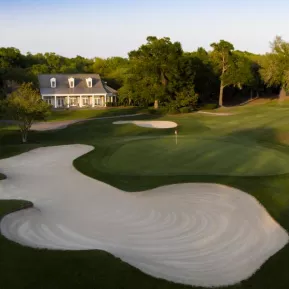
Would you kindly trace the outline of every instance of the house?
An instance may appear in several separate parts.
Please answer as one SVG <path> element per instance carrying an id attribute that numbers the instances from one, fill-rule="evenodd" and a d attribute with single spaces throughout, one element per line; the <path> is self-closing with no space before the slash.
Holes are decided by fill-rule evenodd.
<path id="1" fill-rule="evenodd" d="M 40 74 L 38 77 L 41 95 L 43 100 L 50 104 L 55 108 L 74 107 L 105 107 L 108 105 L 115 105 L 117 100 L 117 92 L 102 81 L 98 74 Z"/>

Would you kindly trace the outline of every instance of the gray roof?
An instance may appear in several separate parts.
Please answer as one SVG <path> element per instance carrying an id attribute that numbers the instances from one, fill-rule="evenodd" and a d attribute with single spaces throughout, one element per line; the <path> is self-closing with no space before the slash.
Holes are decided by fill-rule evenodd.
<path id="1" fill-rule="evenodd" d="M 41 94 L 49 94 L 53 95 L 58 94 L 95 94 L 116 93 L 116 91 L 103 83 L 99 75 L 100 74 L 39 74 L 38 77 L 39 85 Z M 51 88 L 50 78 L 56 78 L 56 88 Z M 69 87 L 68 79 L 73 77 L 75 83 L 73 88 Z M 88 78 L 92 78 L 92 88 L 87 87 L 86 80 Z"/>
<path id="2" fill-rule="evenodd" d="M 104 87 L 105 89 L 108 93 L 117 94 L 117 91 L 109 86 L 108 85 L 107 86 L 105 82 Z"/>

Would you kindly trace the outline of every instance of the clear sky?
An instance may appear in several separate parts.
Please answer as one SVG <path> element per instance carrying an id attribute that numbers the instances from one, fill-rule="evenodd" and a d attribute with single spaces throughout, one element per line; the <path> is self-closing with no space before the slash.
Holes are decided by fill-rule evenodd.
<path id="1" fill-rule="evenodd" d="M 223 39 L 232 42 L 236 49 L 260 53 L 269 51 L 269 43 L 277 34 L 289 41 L 289 0 L 283 0 L 145 0 L 0 0 L 0 47 L 17 47 L 24 53 L 29 52 L 53 52 L 70 57 L 77 55 L 92 57 L 127 56 L 127 52 L 136 48 L 146 41 L 146 37 L 150 35 L 161 37 L 168 36 L 174 41 L 181 41 L 184 51 L 192 51 L 201 46 L 208 50 L 210 43 Z"/>

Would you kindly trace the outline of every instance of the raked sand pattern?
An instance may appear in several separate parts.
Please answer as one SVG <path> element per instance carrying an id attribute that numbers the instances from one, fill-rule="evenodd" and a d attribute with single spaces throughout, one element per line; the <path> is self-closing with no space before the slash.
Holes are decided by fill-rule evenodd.
<path id="1" fill-rule="evenodd" d="M 74 250 L 99 249 L 107 251 L 145 272 L 153 276 L 184 284 L 207 286 L 216 286 L 234 284 L 249 277 L 270 257 L 283 247 L 288 241 L 288 234 L 270 216 L 264 208 L 251 196 L 239 190 L 218 184 L 180 184 L 160 187 L 149 191 L 134 193 L 127 193 L 81 174 L 72 166 L 72 160 L 90 151 L 93 147 L 84 145 L 68 145 L 64 146 L 40 148 L 11 158 L 0 160 L 1 173 L 7 174 L 7 179 L 0 181 L 0 199 L 24 199 L 32 201 L 35 207 L 10 214 L 4 217 L 0 225 L 1 231 L 7 238 L 27 246 L 54 249 Z"/>
<path id="2" fill-rule="evenodd" d="M 170 121 L 153 121 L 137 120 L 133 120 L 131 121 L 116 121 L 112 123 L 115 124 L 134 124 L 140 127 L 153 128 L 159 129 L 163 129 L 174 128 L 178 126 L 177 123 Z"/>

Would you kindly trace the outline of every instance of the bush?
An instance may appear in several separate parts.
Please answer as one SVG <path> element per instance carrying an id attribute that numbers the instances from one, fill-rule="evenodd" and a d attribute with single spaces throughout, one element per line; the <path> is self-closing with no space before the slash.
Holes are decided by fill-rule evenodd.
<path id="1" fill-rule="evenodd" d="M 180 111 L 176 108 L 172 106 L 173 107 L 169 107 L 168 109 L 168 113 L 171 114 L 178 114 L 179 112 Z"/>
<path id="2" fill-rule="evenodd" d="M 199 107 L 200 110 L 212 110 L 218 108 L 218 104 L 214 103 L 206 103 L 208 104 L 204 104 Z"/>
<path id="3" fill-rule="evenodd" d="M 153 115 L 158 114 L 158 110 L 157 110 L 153 108 L 148 108 L 148 113 Z"/>
<path id="4" fill-rule="evenodd" d="M 114 102 L 107 102 L 106 105 L 107 107 L 111 107 L 116 106 Z"/>
<path id="5" fill-rule="evenodd" d="M 183 107 L 179 109 L 180 113 L 190 113 L 191 112 L 191 108 L 189 107 Z"/>
<path id="6" fill-rule="evenodd" d="M 168 108 L 166 107 L 160 107 L 158 110 L 159 114 L 164 115 L 168 113 Z"/>
<path id="7" fill-rule="evenodd" d="M 168 108 L 166 107 L 160 107 L 157 109 L 156 109 L 152 107 L 148 108 L 148 113 L 154 115 L 164 115 L 168 113 Z"/>

